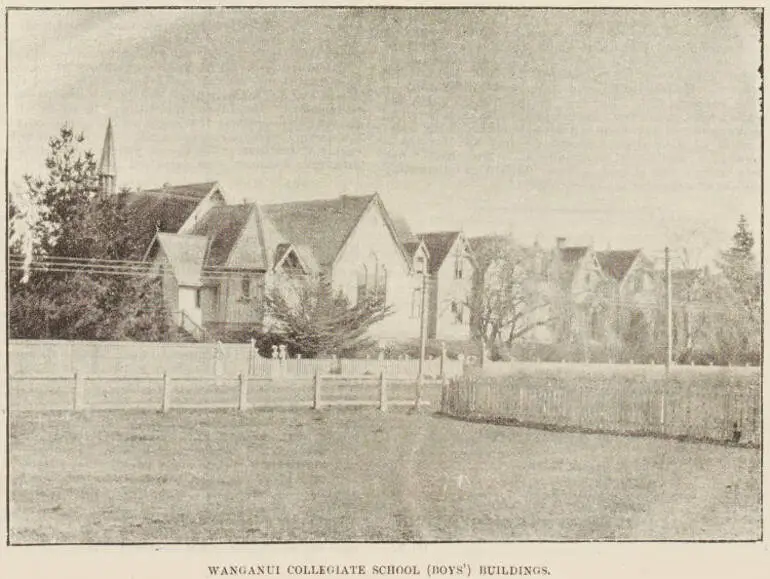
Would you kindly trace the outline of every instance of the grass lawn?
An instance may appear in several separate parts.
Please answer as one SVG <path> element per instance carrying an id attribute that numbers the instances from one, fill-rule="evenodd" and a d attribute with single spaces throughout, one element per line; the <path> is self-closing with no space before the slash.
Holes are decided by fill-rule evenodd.
<path id="1" fill-rule="evenodd" d="M 10 428 L 10 533 L 11 543 L 343 541 L 547 540 L 758 539 L 760 532 L 760 450 L 653 439 L 552 432 L 474 423 L 396 410 L 384 414 L 372 409 L 276 411 L 174 410 L 164 416 L 150 411 L 54 412 L 12 412 Z"/>

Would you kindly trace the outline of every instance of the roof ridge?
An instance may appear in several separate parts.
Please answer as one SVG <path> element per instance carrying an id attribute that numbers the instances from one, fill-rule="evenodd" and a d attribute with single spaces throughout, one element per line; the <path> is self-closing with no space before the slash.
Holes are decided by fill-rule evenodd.
<path id="1" fill-rule="evenodd" d="M 261 204 L 262 207 L 270 207 L 294 205 L 324 202 L 333 202 L 338 201 L 343 198 L 352 199 L 365 199 L 374 197 L 377 193 L 365 195 L 354 195 L 344 194 L 334 197 L 322 197 L 309 199 L 285 201 L 284 202 L 266 203 Z"/>

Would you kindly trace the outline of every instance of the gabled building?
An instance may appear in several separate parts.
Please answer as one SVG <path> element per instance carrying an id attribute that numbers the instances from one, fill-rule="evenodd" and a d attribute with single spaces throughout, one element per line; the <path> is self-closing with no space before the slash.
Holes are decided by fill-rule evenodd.
<path id="1" fill-rule="evenodd" d="M 128 214 L 128 225 L 133 233 L 138 248 L 144 252 L 157 233 L 172 233 L 187 234 L 191 233 L 196 224 L 211 208 L 223 206 L 226 202 L 223 190 L 217 181 L 176 186 L 166 185 L 157 189 L 142 190 L 125 194 L 125 201 Z"/>
<path id="2" fill-rule="evenodd" d="M 466 340 L 471 338 L 470 311 L 468 304 L 472 296 L 474 271 L 476 266 L 475 258 L 465 235 L 459 231 L 417 233 L 417 240 L 423 243 L 429 256 L 428 265 L 429 281 L 427 291 L 428 315 L 427 330 L 428 338 Z"/>
<path id="3" fill-rule="evenodd" d="M 209 195 L 201 195 L 199 200 L 207 209 L 187 207 L 175 217 L 171 233 L 158 229 L 145 256 L 156 264 L 163 276 L 166 304 L 179 315 L 180 325 L 198 326 L 210 336 L 223 335 L 233 331 L 260 328 L 269 332 L 272 323 L 265 311 L 264 296 L 274 288 L 288 288 L 298 280 L 323 274 L 354 303 L 376 292 L 393 308 L 393 314 L 370 329 L 370 335 L 383 340 L 410 338 L 419 336 L 419 319 L 412 316 L 412 290 L 416 282 L 411 260 L 405 252 L 380 197 L 376 194 L 362 197 L 343 196 L 338 198 L 265 205 L 253 204 L 231 205 L 211 203 Z"/>

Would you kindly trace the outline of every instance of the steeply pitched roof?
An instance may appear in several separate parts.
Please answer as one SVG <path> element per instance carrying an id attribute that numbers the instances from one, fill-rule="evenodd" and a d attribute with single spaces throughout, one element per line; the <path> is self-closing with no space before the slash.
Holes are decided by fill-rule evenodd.
<path id="1" fill-rule="evenodd" d="M 209 248 L 206 260 L 206 267 L 225 267 L 233 249 L 248 221 L 250 215 L 254 208 L 253 204 L 214 206 L 195 224 L 192 231 L 193 235 L 206 236 L 209 240 Z M 254 251 L 249 253 L 250 263 L 239 264 L 239 267 L 247 267 L 253 269 L 266 269 L 263 253 L 258 247 L 254 247 Z"/>
<path id="2" fill-rule="evenodd" d="M 596 258 L 603 272 L 618 281 L 623 280 L 639 254 L 640 250 L 636 249 L 634 250 L 613 250 L 596 252 Z"/>
<path id="3" fill-rule="evenodd" d="M 176 233 L 198 206 L 200 200 L 191 197 L 171 196 L 145 191 L 137 193 L 130 193 L 126 195 L 127 225 L 133 233 L 139 247 L 147 248 L 157 232 L 168 233 Z"/>
<path id="4" fill-rule="evenodd" d="M 160 188 L 144 190 L 140 193 L 145 194 L 169 196 L 181 197 L 193 199 L 200 201 L 208 195 L 217 184 L 217 181 L 201 183 L 173 186 L 165 186 Z"/>
<path id="5" fill-rule="evenodd" d="M 303 247 L 311 250 L 318 264 L 329 265 L 333 263 L 353 229 L 372 200 L 374 195 L 365 196 L 343 196 L 333 199 L 326 199 L 265 205 L 260 206 L 263 214 L 287 240 L 299 248 Z"/>
<path id="6" fill-rule="evenodd" d="M 560 248 L 560 253 L 562 261 L 566 264 L 573 265 L 580 261 L 590 249 L 588 246 L 572 246 L 568 247 L 564 247 Z"/>
<path id="7" fill-rule="evenodd" d="M 408 242 L 412 242 L 417 241 L 406 218 L 400 215 L 392 215 L 391 218 L 394 228 L 399 239 L 404 245 Z"/>
<path id="8" fill-rule="evenodd" d="M 201 271 L 207 247 L 208 241 L 204 236 L 158 233 L 155 239 L 163 250 L 171 266 L 174 276 L 179 284 L 196 286 L 201 284 Z"/>
<path id="9" fill-rule="evenodd" d="M 407 241 L 403 243 L 404 250 L 408 257 L 413 258 L 421 244 L 421 241 Z"/>
<path id="10" fill-rule="evenodd" d="M 433 274 L 439 270 L 445 259 L 455 242 L 460 233 L 459 231 L 451 231 L 449 232 L 440 232 L 418 233 L 417 237 L 424 242 L 430 255 L 429 273 Z"/>

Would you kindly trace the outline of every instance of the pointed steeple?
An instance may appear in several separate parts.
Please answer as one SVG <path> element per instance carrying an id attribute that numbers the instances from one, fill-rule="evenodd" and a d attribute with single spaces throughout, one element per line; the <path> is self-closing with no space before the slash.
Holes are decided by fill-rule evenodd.
<path id="1" fill-rule="evenodd" d="M 98 171 L 100 188 L 104 193 L 113 194 L 116 192 L 116 180 L 117 176 L 116 165 L 116 156 L 111 120 L 109 119 L 106 131 L 103 148 Z"/>

